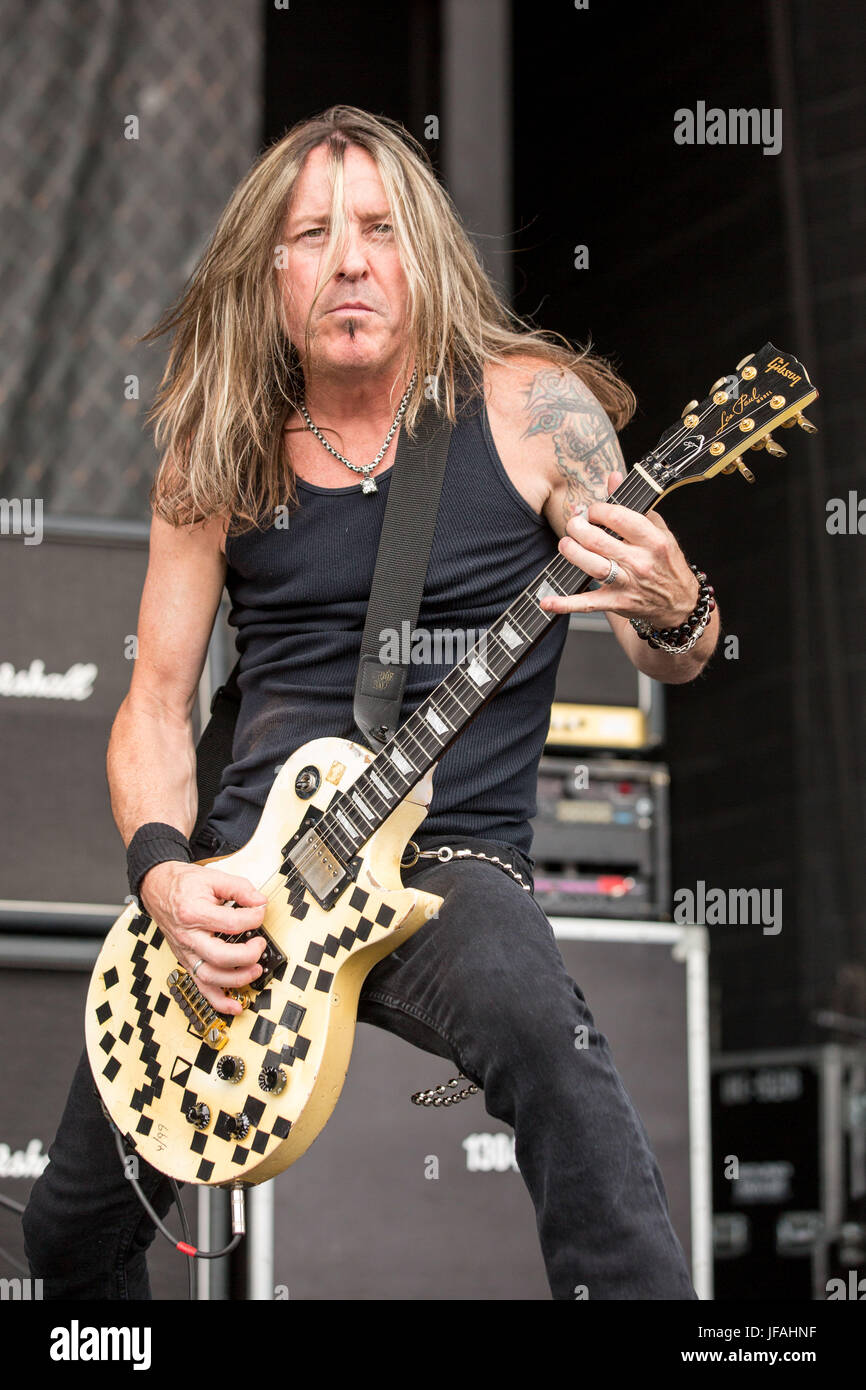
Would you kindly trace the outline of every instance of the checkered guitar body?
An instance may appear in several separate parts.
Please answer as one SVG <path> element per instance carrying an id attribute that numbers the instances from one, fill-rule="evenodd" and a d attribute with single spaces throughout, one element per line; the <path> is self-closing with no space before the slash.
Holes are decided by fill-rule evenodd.
<path id="1" fill-rule="evenodd" d="M 399 866 L 408 840 L 425 817 L 432 792 L 432 768 L 394 809 L 349 863 L 345 881 L 326 891 L 328 865 L 317 864 L 309 830 L 374 759 L 370 750 L 341 738 L 313 740 L 295 752 L 278 774 L 253 838 L 240 850 L 217 861 L 224 871 L 248 878 L 269 898 L 262 929 L 268 939 L 265 975 L 244 990 L 246 1006 L 237 1016 L 211 1012 L 153 920 L 131 904 L 109 931 L 92 975 L 86 1006 L 86 1044 L 95 1081 L 108 1113 L 142 1158 L 158 1170 L 185 1182 L 216 1185 L 239 1181 L 257 1183 L 276 1175 L 303 1155 L 326 1124 L 338 1100 L 350 1061 L 360 990 L 370 968 L 435 915 L 442 898 L 402 886 Z"/>

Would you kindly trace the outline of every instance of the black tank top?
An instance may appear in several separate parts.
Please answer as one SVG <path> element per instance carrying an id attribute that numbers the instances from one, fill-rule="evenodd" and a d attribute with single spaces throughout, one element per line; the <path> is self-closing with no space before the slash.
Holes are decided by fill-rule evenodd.
<path id="1" fill-rule="evenodd" d="M 230 623 L 236 628 L 242 698 L 234 735 L 232 760 L 225 770 L 209 823 L 224 840 L 241 846 L 252 836 L 278 769 L 301 744 L 323 736 L 340 736 L 363 742 L 353 720 L 353 696 L 363 628 L 391 475 L 389 469 L 377 476 L 378 493 L 362 495 L 360 482 L 329 489 L 297 479 L 300 504 L 284 524 L 229 537 L 226 546 Z M 439 663 L 410 664 L 401 718 L 403 722 L 555 554 L 558 537 L 513 486 L 497 453 L 482 398 L 462 403 L 452 435 L 417 629 L 441 639 L 428 653 Z M 523 662 L 441 758 L 433 775 L 433 802 L 420 830 L 423 834 L 479 836 L 530 850 L 536 802 L 537 767 L 546 735 L 558 664 L 567 631 L 567 618 L 559 616 Z"/>

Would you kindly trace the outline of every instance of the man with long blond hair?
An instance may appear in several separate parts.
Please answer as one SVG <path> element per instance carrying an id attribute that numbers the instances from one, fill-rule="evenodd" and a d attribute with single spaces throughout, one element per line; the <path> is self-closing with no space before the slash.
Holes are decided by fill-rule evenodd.
<path id="1" fill-rule="evenodd" d="M 555 1299 L 689 1299 L 695 1297 L 648 1139 L 580 990 L 567 973 L 550 925 L 529 891 L 536 778 L 569 611 L 604 610 L 627 657 L 640 670 L 665 683 L 693 680 L 716 647 L 717 611 L 699 639 L 675 653 L 642 641 L 636 623 L 673 631 L 696 609 L 699 583 L 664 521 L 606 501 L 626 472 L 615 434 L 633 410 L 633 397 L 608 364 L 518 320 L 498 298 L 422 148 L 397 124 L 349 106 L 300 123 L 262 155 L 236 190 L 187 288 L 150 336 L 173 330 L 172 349 L 153 412 L 162 460 L 154 485 L 150 561 L 142 599 L 135 673 L 113 728 L 107 761 L 113 811 L 130 856 L 132 889 L 214 1008 L 231 1015 L 242 1006 L 224 992 L 255 980 L 263 938 L 232 945 L 221 936 L 261 926 L 266 898 L 246 879 L 192 860 L 230 853 L 251 838 L 276 770 L 302 744 L 325 735 L 353 736 L 352 698 L 365 614 L 397 441 L 431 399 L 453 426 L 418 628 L 485 630 L 558 551 L 600 583 L 592 593 L 544 599 L 553 627 L 441 759 L 419 847 L 469 850 L 463 858 L 422 857 L 403 879 L 444 897 L 440 913 L 368 973 L 357 1016 L 453 1062 L 482 1090 L 488 1114 L 514 1127 L 518 1166 L 532 1197 L 550 1288 Z M 24 1225 L 31 1268 L 50 1298 L 149 1298 L 145 1253 L 154 1231 L 123 1171 L 84 1056 L 46 1170 L 35 1188 Z M 189 845 L 197 809 L 191 709 L 224 584 L 238 636 L 241 699 L 231 758 L 204 831 Z M 415 709 L 446 672 L 431 663 L 410 669 L 403 711 Z M 161 1216 L 172 1200 L 167 1179 L 143 1163 L 142 1187 Z"/>

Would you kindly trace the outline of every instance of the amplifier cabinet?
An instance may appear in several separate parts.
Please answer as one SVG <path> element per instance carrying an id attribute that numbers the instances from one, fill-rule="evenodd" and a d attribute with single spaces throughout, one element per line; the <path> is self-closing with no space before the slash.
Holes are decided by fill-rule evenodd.
<path id="1" fill-rule="evenodd" d="M 27 545 L 22 538 L 4 537 L 0 549 L 0 758 L 3 769 L 0 815 L 0 926 L 7 930 L 89 931 L 106 912 L 105 904 L 117 904 L 111 919 L 118 915 L 127 892 L 123 843 L 112 818 L 105 766 L 108 741 L 115 715 L 129 688 L 137 652 L 137 621 L 148 556 L 148 527 L 142 524 L 70 518 L 46 518 L 40 545 Z M 207 715 L 211 689 L 231 660 L 223 614 L 215 625 L 193 722 L 196 729 Z"/>
<path id="2" fill-rule="evenodd" d="M 550 1295 L 539 1248 L 533 1207 L 515 1160 L 513 1130 L 487 1115 L 482 1092 L 447 1108 L 414 1106 L 410 1095 L 454 1078 L 458 1070 L 448 1061 L 420 1050 L 374 1025 L 358 1025 L 349 1073 L 335 1113 L 307 1156 L 274 1180 L 274 1275 L 280 1298 L 322 1300 L 548 1300 Z M 707 934 L 704 928 L 644 922 L 610 922 L 552 918 L 566 968 L 584 992 L 599 1029 L 608 1037 L 620 1075 L 643 1120 L 664 1177 L 674 1227 L 683 1247 L 699 1297 L 711 1298 L 707 990 Z"/>
<path id="3" fill-rule="evenodd" d="M 655 748 L 662 742 L 664 734 L 663 684 L 639 672 L 626 657 L 604 614 L 570 614 L 568 631 L 559 664 L 550 724 L 546 745 L 549 750 L 563 749 L 624 750 L 643 751 Z"/>

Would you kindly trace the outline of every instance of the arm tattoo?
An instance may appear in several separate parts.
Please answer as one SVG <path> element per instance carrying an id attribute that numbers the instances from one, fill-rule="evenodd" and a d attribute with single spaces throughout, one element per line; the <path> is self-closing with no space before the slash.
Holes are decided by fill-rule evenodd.
<path id="1" fill-rule="evenodd" d="M 587 387 L 574 374 L 564 374 L 553 368 L 546 368 L 536 372 L 526 392 L 526 413 L 530 421 L 523 438 L 541 433 L 552 434 L 557 469 L 566 484 L 562 518 L 566 524 L 578 509 L 607 498 L 606 479 L 608 473 L 617 470 L 625 474 L 626 470 L 613 428 L 608 417 Z"/>

